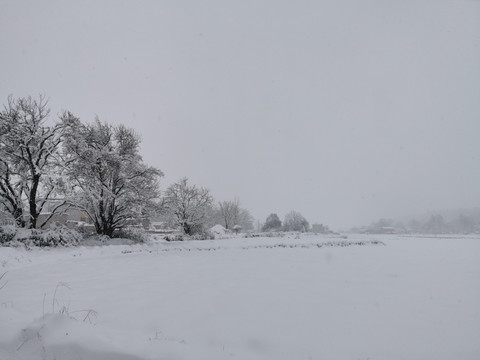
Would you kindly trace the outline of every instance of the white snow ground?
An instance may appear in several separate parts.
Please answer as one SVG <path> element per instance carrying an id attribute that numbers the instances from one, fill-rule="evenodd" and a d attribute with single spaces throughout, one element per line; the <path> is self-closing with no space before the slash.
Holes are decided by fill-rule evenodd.
<path id="1" fill-rule="evenodd" d="M 298 237 L 235 239 L 170 243 L 155 241 L 148 245 L 120 245 L 24 251 L 19 249 L 0 248 L 0 275 L 8 270 L 0 285 L 8 281 L 0 292 L 0 360 L 73 359 L 139 360 L 144 359 L 350 359 L 355 360 L 480 359 L 480 236 L 439 237 L 363 236 L 355 235 L 345 239 L 311 235 Z"/>

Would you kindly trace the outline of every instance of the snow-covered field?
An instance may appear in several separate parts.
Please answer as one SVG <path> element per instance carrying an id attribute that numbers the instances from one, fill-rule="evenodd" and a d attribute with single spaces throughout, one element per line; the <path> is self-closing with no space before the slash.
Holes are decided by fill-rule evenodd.
<path id="1" fill-rule="evenodd" d="M 290 236 L 281 238 L 231 239 L 174 243 L 155 241 L 146 245 L 90 247 L 24 250 L 0 247 L 0 276 L 7 271 L 0 284 L 0 314 L 0 359 L 116 359 L 209 359 L 340 359 L 344 360 L 405 359 L 480 359 L 480 236 L 436 237 L 412 237 L 389 235 L 349 235 L 347 239 L 329 236 Z"/>

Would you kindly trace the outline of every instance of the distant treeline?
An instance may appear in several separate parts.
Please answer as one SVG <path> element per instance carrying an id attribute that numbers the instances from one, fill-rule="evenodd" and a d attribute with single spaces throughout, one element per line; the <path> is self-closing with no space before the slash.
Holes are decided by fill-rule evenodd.
<path id="1" fill-rule="evenodd" d="M 475 208 L 471 209 L 467 209 L 440 211 L 408 220 L 396 220 L 383 218 L 373 223 L 368 226 L 352 228 L 350 231 L 360 233 L 413 233 L 436 234 L 465 234 L 480 233 L 480 208 Z"/>

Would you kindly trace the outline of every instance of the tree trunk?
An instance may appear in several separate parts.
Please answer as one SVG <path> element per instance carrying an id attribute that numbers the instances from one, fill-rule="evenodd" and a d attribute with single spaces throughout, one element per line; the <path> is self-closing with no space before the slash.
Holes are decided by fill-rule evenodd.
<path id="1" fill-rule="evenodd" d="M 183 225 L 183 229 L 185 233 L 185 234 L 190 235 L 191 235 L 191 231 L 192 231 L 191 227 L 188 223 L 184 222 Z"/>
<path id="2" fill-rule="evenodd" d="M 106 225 L 104 231 L 104 235 L 106 235 L 111 238 L 113 237 L 114 229 L 115 231 L 114 227 Z"/>
<path id="3" fill-rule="evenodd" d="M 40 179 L 40 175 L 37 174 L 33 176 L 32 187 L 29 196 L 29 201 L 30 219 L 30 223 L 29 228 L 31 229 L 35 229 L 37 225 L 37 221 L 38 217 L 36 199 L 37 192 Z"/>

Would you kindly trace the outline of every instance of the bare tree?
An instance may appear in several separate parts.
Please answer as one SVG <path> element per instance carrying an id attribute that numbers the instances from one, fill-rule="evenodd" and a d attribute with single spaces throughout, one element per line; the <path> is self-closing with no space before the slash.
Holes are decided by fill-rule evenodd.
<path id="1" fill-rule="evenodd" d="M 46 125 L 50 112 L 47 101 L 43 95 L 37 101 L 30 97 L 15 99 L 9 95 L 8 102 L 0 113 L 0 202 L 6 212 L 10 213 L 18 226 L 23 227 L 36 228 L 39 215 L 57 188 L 59 177 L 58 166 L 56 158 L 59 146 L 62 141 L 62 124 L 58 123 L 51 126 Z M 50 219 L 46 219 L 40 226 L 46 223 Z M 57 207 L 50 212 L 52 216 Z M 25 218 L 28 213 L 28 222 Z"/>
<path id="2" fill-rule="evenodd" d="M 238 199 L 236 199 L 232 201 L 227 201 L 219 202 L 219 214 L 225 228 L 232 230 L 234 225 L 239 225 L 239 219 L 241 211 Z"/>
<path id="3" fill-rule="evenodd" d="M 181 227 L 185 234 L 191 235 L 202 231 L 203 227 L 207 220 L 207 213 L 212 206 L 213 200 L 208 189 L 203 188 L 199 188 L 194 185 L 188 185 L 188 179 L 184 178 L 168 187 L 165 194 L 165 205 L 169 214 L 173 217 L 176 224 Z"/>
<path id="4" fill-rule="evenodd" d="M 97 233 L 112 236 L 115 230 L 124 226 L 137 223 L 151 215 L 158 205 L 160 197 L 158 186 L 158 180 L 163 174 L 159 169 L 145 165 L 139 153 L 140 138 L 133 130 L 122 125 L 115 127 L 101 122 L 98 118 L 93 125 L 81 123 L 79 119 L 69 113 L 65 113 L 62 118 L 66 130 L 64 152 L 65 168 L 72 186 L 67 192 L 69 203 L 85 211 L 94 223 Z"/>
<path id="5" fill-rule="evenodd" d="M 254 226 L 254 218 L 247 209 L 240 209 L 239 219 L 237 224 L 240 225 L 243 231 L 249 231 L 253 230 Z"/>
<path id="6" fill-rule="evenodd" d="M 284 231 L 294 231 L 307 232 L 309 229 L 309 224 L 307 220 L 298 212 L 294 211 L 292 211 L 287 214 L 286 215 L 283 223 Z"/>

